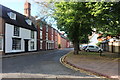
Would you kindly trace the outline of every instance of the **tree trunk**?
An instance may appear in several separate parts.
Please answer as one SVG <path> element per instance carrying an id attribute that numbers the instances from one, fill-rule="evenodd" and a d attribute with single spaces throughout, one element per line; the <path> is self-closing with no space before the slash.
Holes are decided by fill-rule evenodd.
<path id="1" fill-rule="evenodd" d="M 79 42 L 74 42 L 74 54 L 78 54 L 79 52 Z"/>

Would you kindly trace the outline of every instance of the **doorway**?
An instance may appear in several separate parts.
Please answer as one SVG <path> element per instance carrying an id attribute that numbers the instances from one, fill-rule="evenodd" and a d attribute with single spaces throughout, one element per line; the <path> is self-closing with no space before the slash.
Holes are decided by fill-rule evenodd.
<path id="1" fill-rule="evenodd" d="M 25 44 L 25 52 L 28 52 L 28 41 L 30 40 L 24 40 Z"/>

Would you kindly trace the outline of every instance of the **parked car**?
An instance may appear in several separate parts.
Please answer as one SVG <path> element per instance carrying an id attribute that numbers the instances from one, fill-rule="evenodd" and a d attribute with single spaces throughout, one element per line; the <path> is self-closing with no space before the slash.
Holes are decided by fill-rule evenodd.
<path id="1" fill-rule="evenodd" d="M 84 46 L 83 45 L 82 50 L 85 50 L 87 48 L 87 44 L 86 46 Z"/>
<path id="2" fill-rule="evenodd" d="M 89 51 L 98 52 L 103 52 L 103 49 L 97 46 L 93 45 L 88 45 L 85 49 L 86 52 L 91 52 Z"/>
<path id="3" fill-rule="evenodd" d="M 80 50 L 86 50 L 84 49 L 88 46 L 86 45 L 80 45 L 79 48 L 80 46 Z"/>

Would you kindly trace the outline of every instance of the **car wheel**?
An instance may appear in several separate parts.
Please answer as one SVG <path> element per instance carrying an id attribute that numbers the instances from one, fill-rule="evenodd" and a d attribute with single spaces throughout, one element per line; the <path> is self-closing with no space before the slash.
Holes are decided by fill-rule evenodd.
<path id="1" fill-rule="evenodd" d="M 90 52 L 90 50 L 86 50 L 86 52 Z"/>
<path id="2" fill-rule="evenodd" d="M 97 52 L 101 53 L 103 51 L 100 50 Z"/>

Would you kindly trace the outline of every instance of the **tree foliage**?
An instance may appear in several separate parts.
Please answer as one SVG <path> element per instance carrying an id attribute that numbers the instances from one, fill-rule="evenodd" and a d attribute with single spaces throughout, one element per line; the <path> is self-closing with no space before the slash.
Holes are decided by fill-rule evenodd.
<path id="1" fill-rule="evenodd" d="M 59 29 L 65 31 L 68 36 L 70 39 L 74 44 L 75 45 L 74 47 L 77 51 L 77 48 L 75 44 L 83 43 L 88 42 L 88 34 L 89 36 L 92 32 L 92 28 L 96 28 L 98 32 L 101 32 L 106 35 L 110 34 L 111 35 L 119 35 L 120 33 L 120 2 L 58 2 L 56 3 L 55 4 L 55 16 L 54 16 L 57 21 L 57 25 Z"/>
<path id="2" fill-rule="evenodd" d="M 88 34 L 91 34 L 92 29 L 91 28 L 91 24 L 90 20 L 91 20 L 90 18 L 91 16 L 89 12 L 88 14 L 89 8 L 86 7 L 86 3 L 84 2 L 57 2 L 56 4 L 55 2 L 56 10 L 55 14 L 55 18 L 57 21 L 57 25 L 60 30 L 65 31 L 65 32 L 68 36 L 71 41 L 72 41 L 74 45 L 74 49 L 77 50 L 79 49 L 79 43 L 83 43 L 88 42 Z"/>
<path id="3" fill-rule="evenodd" d="M 120 2 L 98 2 L 94 3 L 89 2 L 86 6 L 90 9 L 89 13 L 94 16 L 93 17 L 94 27 L 98 30 L 96 31 L 101 32 L 105 35 L 111 35 L 116 36 L 120 34 Z"/>

